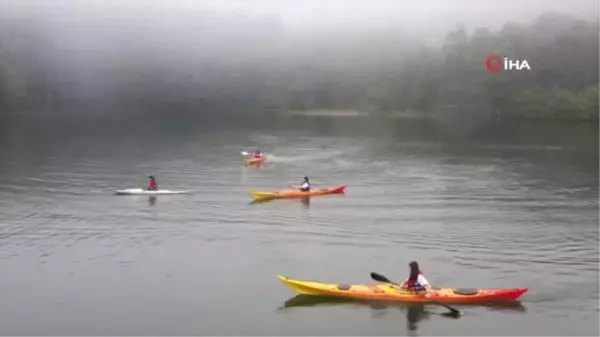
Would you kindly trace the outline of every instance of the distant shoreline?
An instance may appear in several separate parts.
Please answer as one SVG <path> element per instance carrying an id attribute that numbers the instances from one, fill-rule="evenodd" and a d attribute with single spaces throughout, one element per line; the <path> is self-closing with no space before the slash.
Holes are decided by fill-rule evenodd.
<path id="1" fill-rule="evenodd" d="M 409 111 L 385 112 L 370 112 L 353 109 L 316 109 L 314 110 L 294 110 L 284 111 L 283 114 L 288 115 L 310 116 L 317 117 L 370 117 L 383 116 L 387 118 L 396 118 L 419 119 L 425 119 L 432 118 L 432 116 L 418 112 L 413 110 Z"/>
<path id="2" fill-rule="evenodd" d="M 367 117 L 371 115 L 370 113 L 357 110 L 349 109 L 318 109 L 314 110 L 289 110 L 284 112 L 284 114 L 289 115 L 314 116 L 335 117 Z"/>
<path id="3" fill-rule="evenodd" d="M 316 109 L 314 110 L 286 110 L 279 112 L 283 115 L 294 116 L 321 117 L 327 117 L 354 118 L 377 117 L 382 117 L 390 119 L 435 119 L 441 115 L 429 114 L 413 110 L 389 112 L 370 112 L 353 109 Z M 545 121 L 568 122 L 598 122 L 598 117 L 594 118 L 582 118 L 575 115 L 569 117 L 561 116 L 563 118 L 546 116 L 524 115 L 515 115 L 503 116 L 499 119 L 514 120 L 532 120 Z M 490 116 L 492 119 L 496 116 Z"/>

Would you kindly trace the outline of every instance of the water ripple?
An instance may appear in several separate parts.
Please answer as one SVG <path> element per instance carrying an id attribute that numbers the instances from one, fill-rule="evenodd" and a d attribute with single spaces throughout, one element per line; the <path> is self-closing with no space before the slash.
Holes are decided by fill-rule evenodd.
<path id="1" fill-rule="evenodd" d="M 22 282 L 35 289 L 29 279 L 40 279 L 51 291 L 42 296 L 67 296 L 72 287 L 91 297 L 79 303 L 82 307 L 94 302 L 99 307 L 115 308 L 80 288 L 82 284 L 94 284 L 99 294 L 119 292 L 125 304 L 140 292 L 140 298 L 154 297 L 163 304 L 152 307 L 174 307 L 168 298 L 179 296 L 179 303 L 194 306 L 189 312 L 203 312 L 196 302 L 213 301 L 207 307 L 220 308 L 225 297 L 216 283 L 243 279 L 261 298 L 272 299 L 271 275 L 285 272 L 321 278 L 362 276 L 377 267 L 404 276 L 408 260 L 419 260 L 430 279 L 439 284 L 480 287 L 531 287 L 526 301 L 533 304 L 533 312 L 550 322 L 568 310 L 585 315 L 597 311 L 599 248 L 597 170 L 591 175 L 570 166 L 551 167 L 545 159 L 523 159 L 523 153 L 551 152 L 553 156 L 572 155 L 575 150 L 568 146 L 473 145 L 467 152 L 440 143 L 410 142 L 389 144 L 366 137 L 306 137 L 256 134 L 246 137 L 228 133 L 242 144 L 233 144 L 223 135 L 197 136 L 147 147 L 134 139 L 104 144 L 107 149 L 93 152 L 94 141 L 48 149 L 48 156 L 38 155 L 39 162 L 7 160 L 0 168 L 4 174 L 0 183 L 0 262 L 11 275 L 3 276 L 2 284 L 11 294 Z M 306 174 L 319 186 L 349 185 L 345 196 L 312 198 L 309 203 L 298 200 L 280 200 L 250 206 L 249 189 L 277 190 L 296 183 Z M 112 195 L 116 189 L 144 186 L 147 173 L 157 176 L 160 187 L 193 189 L 197 192 L 187 196 L 121 197 Z M 244 168 L 239 153 L 243 146 L 264 148 L 274 161 L 262 168 Z M 238 297 L 242 304 L 254 306 L 243 291 Z M 9 305 L 20 306 L 18 299 L 5 300 L 5 313 Z M 232 281 L 227 288 L 234 293 L 240 284 Z M 110 275 L 122 285 L 110 284 Z M 206 275 L 222 275 L 217 281 Z M 180 290 L 187 295 L 173 295 Z"/>

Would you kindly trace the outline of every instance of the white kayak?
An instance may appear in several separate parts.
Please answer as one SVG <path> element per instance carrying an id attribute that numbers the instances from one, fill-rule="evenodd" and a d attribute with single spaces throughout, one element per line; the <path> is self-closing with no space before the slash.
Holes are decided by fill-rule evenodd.
<path id="1" fill-rule="evenodd" d="M 156 195 L 165 195 L 186 194 L 190 193 L 193 191 L 183 190 L 150 190 L 138 188 L 134 189 L 131 189 L 119 190 L 114 194 L 119 195 L 151 195 L 149 196 Z"/>

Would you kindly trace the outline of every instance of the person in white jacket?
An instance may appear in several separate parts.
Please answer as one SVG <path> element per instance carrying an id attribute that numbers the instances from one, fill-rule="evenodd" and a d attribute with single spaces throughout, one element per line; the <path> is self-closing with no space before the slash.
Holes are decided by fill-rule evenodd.
<path id="1" fill-rule="evenodd" d="M 304 177 L 303 183 L 301 184 L 300 189 L 301 191 L 306 192 L 310 191 L 311 187 L 308 177 Z"/>

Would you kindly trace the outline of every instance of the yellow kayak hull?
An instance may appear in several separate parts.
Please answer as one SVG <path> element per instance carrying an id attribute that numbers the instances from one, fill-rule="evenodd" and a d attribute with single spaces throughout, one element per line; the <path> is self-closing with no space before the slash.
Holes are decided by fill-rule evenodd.
<path id="1" fill-rule="evenodd" d="M 361 300 L 371 300 L 401 302 L 430 303 L 434 301 L 448 303 L 465 304 L 482 303 L 505 302 L 514 301 L 528 291 L 528 288 L 502 289 L 476 289 L 467 291 L 455 288 L 447 288 L 435 289 L 430 292 L 431 297 L 426 297 L 422 294 L 415 293 L 390 284 L 358 285 L 329 284 L 317 282 L 296 280 L 281 276 L 277 276 L 283 283 L 295 292 L 302 295 L 335 297 L 346 298 Z"/>
<path id="2" fill-rule="evenodd" d="M 269 192 L 251 191 L 249 192 L 253 199 L 258 200 L 273 199 L 296 198 L 305 198 L 315 196 L 327 195 L 334 194 L 341 194 L 345 192 L 346 185 L 342 185 L 337 187 L 325 189 L 313 189 L 309 191 L 305 192 L 301 191 L 297 189 L 277 192 Z"/>

